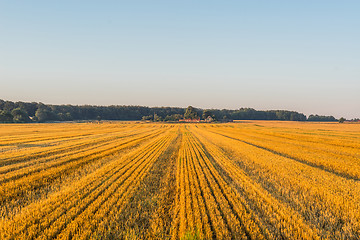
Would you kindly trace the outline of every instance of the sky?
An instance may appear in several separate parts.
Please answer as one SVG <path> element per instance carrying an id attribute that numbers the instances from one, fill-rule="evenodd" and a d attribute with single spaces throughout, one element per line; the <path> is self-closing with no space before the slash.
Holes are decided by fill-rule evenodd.
<path id="1" fill-rule="evenodd" d="M 15 101 L 32 101 L 53 104 L 129 105 L 186 107 L 190 105 L 201 108 L 237 109 L 241 107 L 250 107 L 260 110 L 280 109 L 297 111 L 306 114 L 317 114 L 351 118 L 360 117 L 360 1 L 307 0 L 303 1 L 211 1 L 189 0 L 175 1 L 67 1 L 36 1 L 0 0 L 0 99 Z"/>

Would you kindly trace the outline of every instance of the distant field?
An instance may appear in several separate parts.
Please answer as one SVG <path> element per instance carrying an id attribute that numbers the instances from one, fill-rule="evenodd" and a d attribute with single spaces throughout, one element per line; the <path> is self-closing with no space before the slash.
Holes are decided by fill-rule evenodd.
<path id="1" fill-rule="evenodd" d="M 360 124 L 278 122 L 264 121 L 242 121 L 228 124 L 162 124 L 119 122 L 110 123 L 0 124 L 0 239 L 360 239 Z"/>

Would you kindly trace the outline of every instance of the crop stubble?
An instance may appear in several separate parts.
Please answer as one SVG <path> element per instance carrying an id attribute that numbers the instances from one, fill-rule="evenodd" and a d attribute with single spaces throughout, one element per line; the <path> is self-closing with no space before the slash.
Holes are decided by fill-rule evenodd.
<path id="1" fill-rule="evenodd" d="M 297 123 L 279 122 L 246 121 L 228 124 L 196 124 L 104 123 L 100 124 L 86 123 L 0 125 L 0 239 L 202 239 L 360 239 L 360 124 Z"/>

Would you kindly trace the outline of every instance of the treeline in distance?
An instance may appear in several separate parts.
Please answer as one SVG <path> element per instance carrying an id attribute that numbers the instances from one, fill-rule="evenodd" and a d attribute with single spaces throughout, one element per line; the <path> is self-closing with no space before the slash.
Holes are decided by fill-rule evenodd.
<path id="1" fill-rule="evenodd" d="M 258 111 L 252 108 L 241 108 L 236 110 L 220 109 L 206 109 L 194 108 L 190 106 L 188 108 L 168 107 L 155 107 L 116 105 L 108 106 L 80 105 L 53 105 L 34 102 L 16 102 L 0 100 L 0 122 L 5 123 L 49 122 L 58 121 L 98 120 L 139 120 L 162 121 L 177 121 L 184 118 L 199 119 L 205 119 L 209 117 L 216 121 L 239 120 L 274 120 L 297 121 L 338 121 L 332 116 L 327 116 L 311 115 L 307 118 L 304 114 L 293 111 L 279 110 Z"/>

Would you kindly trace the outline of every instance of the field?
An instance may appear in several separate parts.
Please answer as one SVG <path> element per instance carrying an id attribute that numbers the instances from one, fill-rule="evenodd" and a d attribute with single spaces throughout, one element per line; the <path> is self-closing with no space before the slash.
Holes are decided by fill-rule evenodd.
<path id="1" fill-rule="evenodd" d="M 233 239 L 360 239 L 360 124 L 278 122 L 264 121 L 241 121 L 236 123 L 220 124 L 167 124 L 120 122 L 36 124 L 0 124 L 0 239 Z"/>

